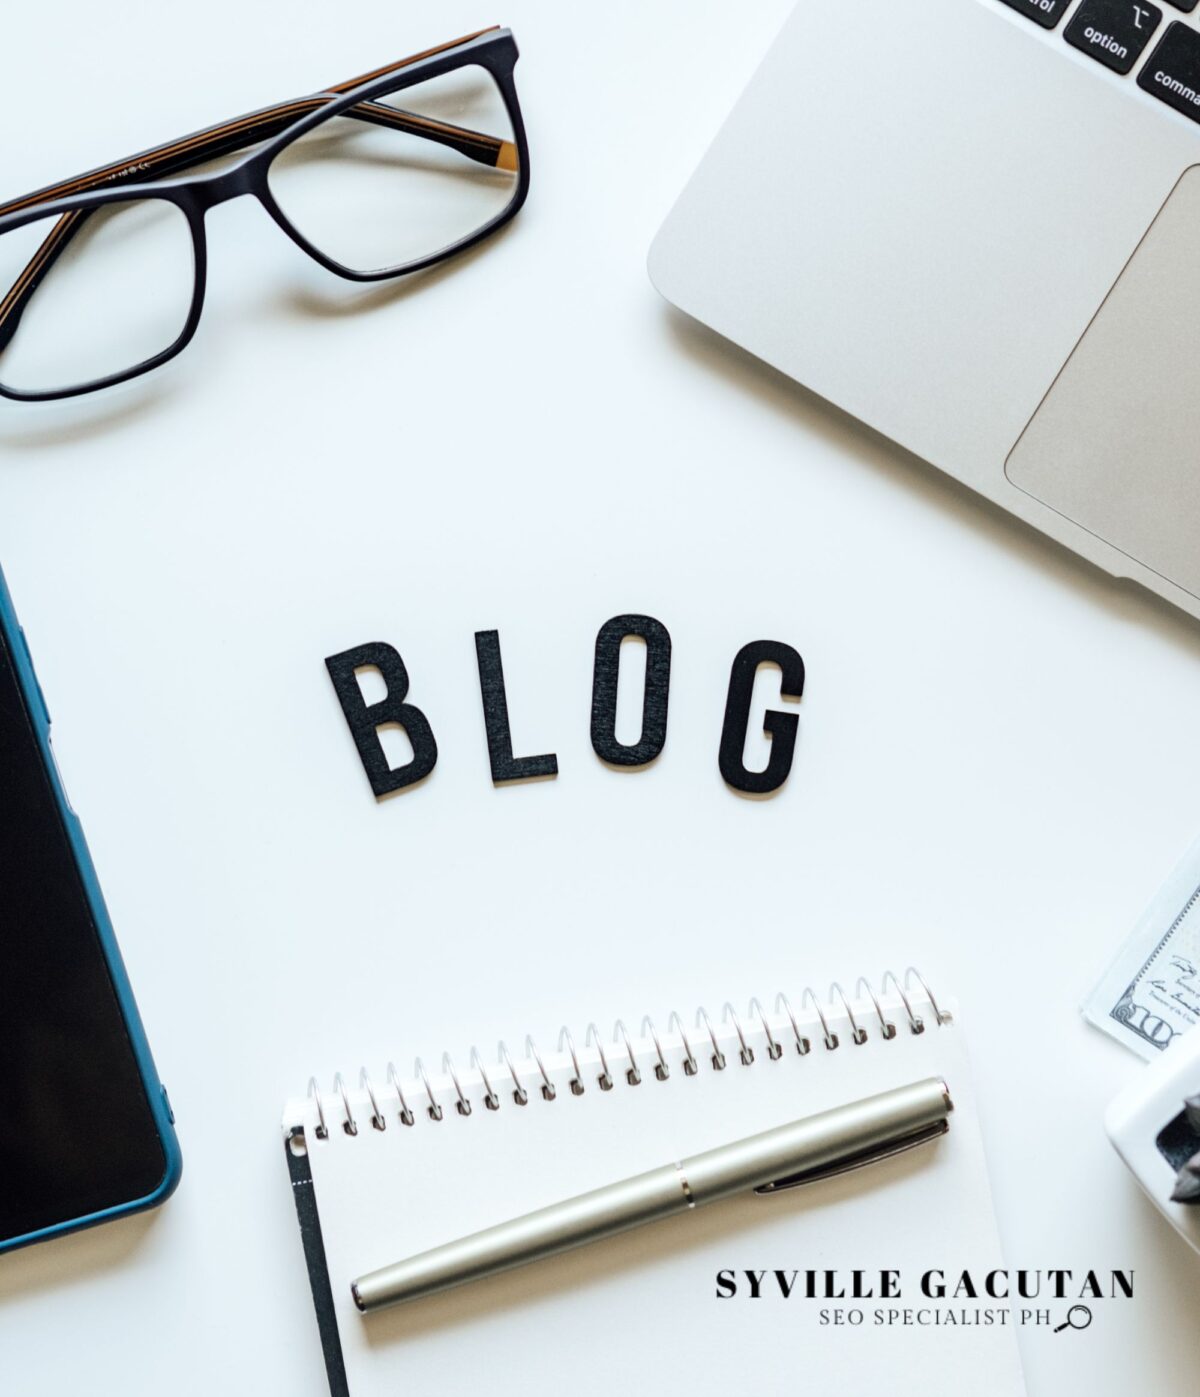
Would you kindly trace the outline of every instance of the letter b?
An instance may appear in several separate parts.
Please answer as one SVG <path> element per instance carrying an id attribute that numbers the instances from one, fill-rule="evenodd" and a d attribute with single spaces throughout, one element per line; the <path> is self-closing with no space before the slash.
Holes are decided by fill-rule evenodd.
<path id="1" fill-rule="evenodd" d="M 437 762 L 437 745 L 430 724 L 420 709 L 404 701 L 408 693 L 409 677 L 399 651 L 385 643 L 375 641 L 327 658 L 325 663 L 372 789 L 377 798 L 413 785 L 429 774 Z M 391 768 L 379 737 L 379 728 L 390 723 L 399 726 L 406 732 L 413 751 L 413 759 L 401 768 Z M 357 681 L 356 670 L 374 666 L 382 674 L 387 690 L 385 697 L 377 703 L 367 705 Z"/>

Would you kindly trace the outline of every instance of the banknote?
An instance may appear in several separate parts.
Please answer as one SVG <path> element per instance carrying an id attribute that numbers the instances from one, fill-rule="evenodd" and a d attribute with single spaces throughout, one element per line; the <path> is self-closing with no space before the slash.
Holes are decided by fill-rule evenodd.
<path id="1" fill-rule="evenodd" d="M 1147 907 L 1130 936 L 1082 1007 L 1085 1018 L 1146 1059 L 1154 1058 L 1200 1020 L 1200 842 L 1198 838 Z"/>

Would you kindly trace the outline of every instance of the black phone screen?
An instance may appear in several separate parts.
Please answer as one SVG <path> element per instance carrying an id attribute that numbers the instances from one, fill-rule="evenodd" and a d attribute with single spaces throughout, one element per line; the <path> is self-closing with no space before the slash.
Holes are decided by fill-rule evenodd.
<path id="1" fill-rule="evenodd" d="M 166 1157 L 85 890 L 5 637 L 0 627 L 0 1242 L 146 1197 L 163 1181 Z"/>

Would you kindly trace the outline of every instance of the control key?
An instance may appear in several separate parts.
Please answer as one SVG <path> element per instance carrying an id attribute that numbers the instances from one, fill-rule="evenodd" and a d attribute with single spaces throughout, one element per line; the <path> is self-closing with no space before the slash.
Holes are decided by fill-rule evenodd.
<path id="1" fill-rule="evenodd" d="M 1056 27 L 1068 8 L 1069 0 L 1003 0 L 1003 2 L 1048 30 Z"/>

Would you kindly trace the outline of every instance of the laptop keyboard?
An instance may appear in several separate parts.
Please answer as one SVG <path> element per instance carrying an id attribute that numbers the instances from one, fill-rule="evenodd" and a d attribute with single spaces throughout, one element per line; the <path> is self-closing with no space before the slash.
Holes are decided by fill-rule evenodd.
<path id="1" fill-rule="evenodd" d="M 1179 20 L 1170 20 L 1163 29 L 1164 10 L 1149 0 L 1081 0 L 1062 33 L 1065 41 L 1117 74 L 1129 75 L 1150 47 L 1149 55 L 1141 65 L 1136 80 L 1139 87 L 1191 119 L 1200 123 L 1200 32 Z M 1001 0 L 1005 4 L 1047 30 L 1057 28 L 1071 7 L 1072 0 Z M 1194 12 L 1200 0 L 1162 0 L 1175 11 Z"/>

